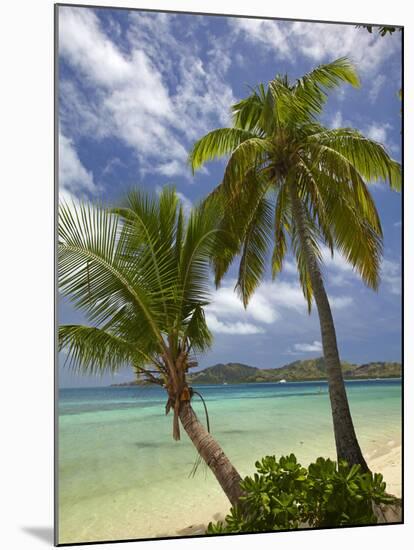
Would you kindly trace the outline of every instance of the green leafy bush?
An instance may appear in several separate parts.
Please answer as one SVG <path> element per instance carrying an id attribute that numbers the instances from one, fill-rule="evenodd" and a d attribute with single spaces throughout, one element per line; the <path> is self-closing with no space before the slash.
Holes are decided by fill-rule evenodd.
<path id="1" fill-rule="evenodd" d="M 274 456 L 267 456 L 255 464 L 257 471 L 253 477 L 246 477 L 242 482 L 243 496 L 240 505 L 231 509 L 224 522 L 210 523 L 207 530 L 207 534 L 269 531 L 295 529 L 301 526 L 318 527 L 376 524 L 377 519 L 372 510 L 372 503 L 391 503 L 395 500 L 385 492 L 386 486 L 382 474 L 362 473 L 359 465 L 350 467 L 344 460 L 337 463 L 329 459 L 319 458 L 306 469 L 298 463 L 294 454 L 282 457 L 278 462 Z"/>

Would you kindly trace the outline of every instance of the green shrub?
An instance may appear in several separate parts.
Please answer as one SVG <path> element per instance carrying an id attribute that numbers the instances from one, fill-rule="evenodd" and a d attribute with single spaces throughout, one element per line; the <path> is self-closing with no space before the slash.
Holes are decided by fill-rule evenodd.
<path id="1" fill-rule="evenodd" d="M 339 463 L 320 457 L 306 469 L 298 463 L 294 454 L 282 457 L 278 462 L 274 456 L 267 456 L 255 464 L 257 471 L 253 477 L 247 477 L 241 482 L 244 494 L 239 505 L 231 509 L 224 522 L 210 523 L 207 530 L 207 534 L 269 531 L 295 529 L 301 526 L 322 527 L 375 524 L 377 520 L 372 509 L 372 503 L 391 503 L 395 500 L 385 493 L 386 485 L 381 474 L 362 473 L 359 465 L 350 467 L 344 460 Z"/>

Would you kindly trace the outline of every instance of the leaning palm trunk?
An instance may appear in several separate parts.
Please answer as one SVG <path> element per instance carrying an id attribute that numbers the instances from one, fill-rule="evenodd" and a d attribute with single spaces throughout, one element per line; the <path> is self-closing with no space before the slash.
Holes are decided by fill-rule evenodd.
<path id="1" fill-rule="evenodd" d="M 319 317 L 324 358 L 327 376 L 332 413 L 337 455 L 338 460 L 345 459 L 350 465 L 359 464 L 364 472 L 369 470 L 361 451 L 356 435 L 350 411 L 343 377 L 337 344 L 335 327 L 329 302 L 323 282 L 322 276 L 317 259 L 310 245 L 306 229 L 305 213 L 295 185 L 291 185 L 290 190 L 293 214 L 298 231 L 299 238 L 302 245 L 317 308 Z"/>
<path id="2" fill-rule="evenodd" d="M 231 503 L 234 507 L 238 503 L 242 492 L 240 485 L 241 477 L 231 463 L 218 443 L 204 427 L 200 422 L 192 408 L 190 402 L 182 402 L 179 414 L 182 425 L 200 455 L 211 470 Z"/>
<path id="3" fill-rule="evenodd" d="M 85 310 L 93 326 L 67 325 L 59 327 L 59 349 L 65 349 L 71 365 L 87 373 L 114 372 L 128 364 L 134 369 L 140 381 L 161 386 L 167 393 L 166 413 L 172 412 L 172 435 L 175 440 L 180 440 L 180 421 L 200 455 L 213 472 L 232 505 L 236 504 L 241 493 L 240 484 L 241 478 L 218 444 L 198 420 L 191 407 L 192 391 L 186 380 L 187 371 L 197 365 L 194 356 L 207 350 L 212 344 L 212 335 L 207 326 L 203 308 L 208 304 L 210 260 L 214 250 L 221 242 L 217 213 L 213 205 L 194 209 L 186 220 L 175 190 L 164 188 L 159 196 L 152 197 L 135 190 L 128 195 L 126 207 L 109 210 L 82 204 L 71 208 L 61 206 L 59 222 L 59 284 L 63 294 L 70 297 L 79 308 Z"/>
<path id="4" fill-rule="evenodd" d="M 164 355 L 164 361 L 170 375 L 167 385 L 168 397 L 166 408 L 166 413 L 173 410 L 173 439 L 180 440 L 180 433 L 179 420 L 202 458 L 215 476 L 230 502 L 233 506 L 237 504 L 242 493 L 240 486 L 241 477 L 217 442 L 199 421 L 191 406 L 191 399 L 194 391 L 188 386 L 185 373 L 188 369 L 188 354 L 183 349 L 178 355 L 177 361 L 172 361 L 170 352 Z"/>

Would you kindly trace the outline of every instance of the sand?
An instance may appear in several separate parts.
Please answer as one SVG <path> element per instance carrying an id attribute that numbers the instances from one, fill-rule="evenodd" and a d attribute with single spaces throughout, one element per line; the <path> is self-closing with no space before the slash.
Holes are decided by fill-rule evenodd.
<path id="1" fill-rule="evenodd" d="M 387 485 L 387 492 L 397 497 L 401 498 L 402 490 L 402 472 L 401 463 L 402 449 L 401 445 L 393 440 L 389 440 L 387 445 L 378 449 L 374 449 L 371 453 L 365 456 L 371 470 L 375 473 L 382 473 Z M 211 504 L 206 506 L 205 512 L 206 521 L 196 522 L 184 528 L 176 531 L 176 535 L 195 535 L 203 534 L 209 522 L 212 521 L 224 520 L 225 516 L 228 512 L 228 507 L 225 501 L 223 505 L 216 509 L 214 513 L 210 509 Z"/>
<path id="2" fill-rule="evenodd" d="M 393 440 L 388 443 L 388 448 L 383 448 L 367 458 L 369 466 L 373 472 L 382 473 L 387 485 L 387 492 L 400 498 L 402 493 L 402 450 L 401 445 L 395 444 Z"/>

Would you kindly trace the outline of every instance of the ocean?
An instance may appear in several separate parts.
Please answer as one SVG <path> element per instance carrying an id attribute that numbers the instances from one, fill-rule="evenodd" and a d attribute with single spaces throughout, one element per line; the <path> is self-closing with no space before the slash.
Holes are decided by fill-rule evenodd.
<path id="1" fill-rule="evenodd" d="M 166 394 L 160 387 L 136 387 L 62 388 L 59 395 L 58 453 L 59 466 L 58 493 L 59 541 L 64 543 L 161 537 L 202 532 L 207 522 L 222 518 L 229 505 L 213 474 L 200 467 L 193 478 L 190 474 L 197 453 L 183 430 L 181 442 L 172 440 L 172 415 L 165 416 Z M 242 476 L 253 474 L 255 461 L 266 455 L 282 455 L 294 452 L 304 466 L 319 456 L 335 457 L 335 452 L 327 384 L 322 381 L 279 384 L 210 385 L 197 387 L 207 403 L 212 433 Z M 349 400 L 359 442 L 367 459 L 378 456 L 401 443 L 401 381 L 393 380 L 352 381 L 346 383 Z M 204 423 L 204 411 L 200 400 L 195 396 L 192 406 Z"/>

